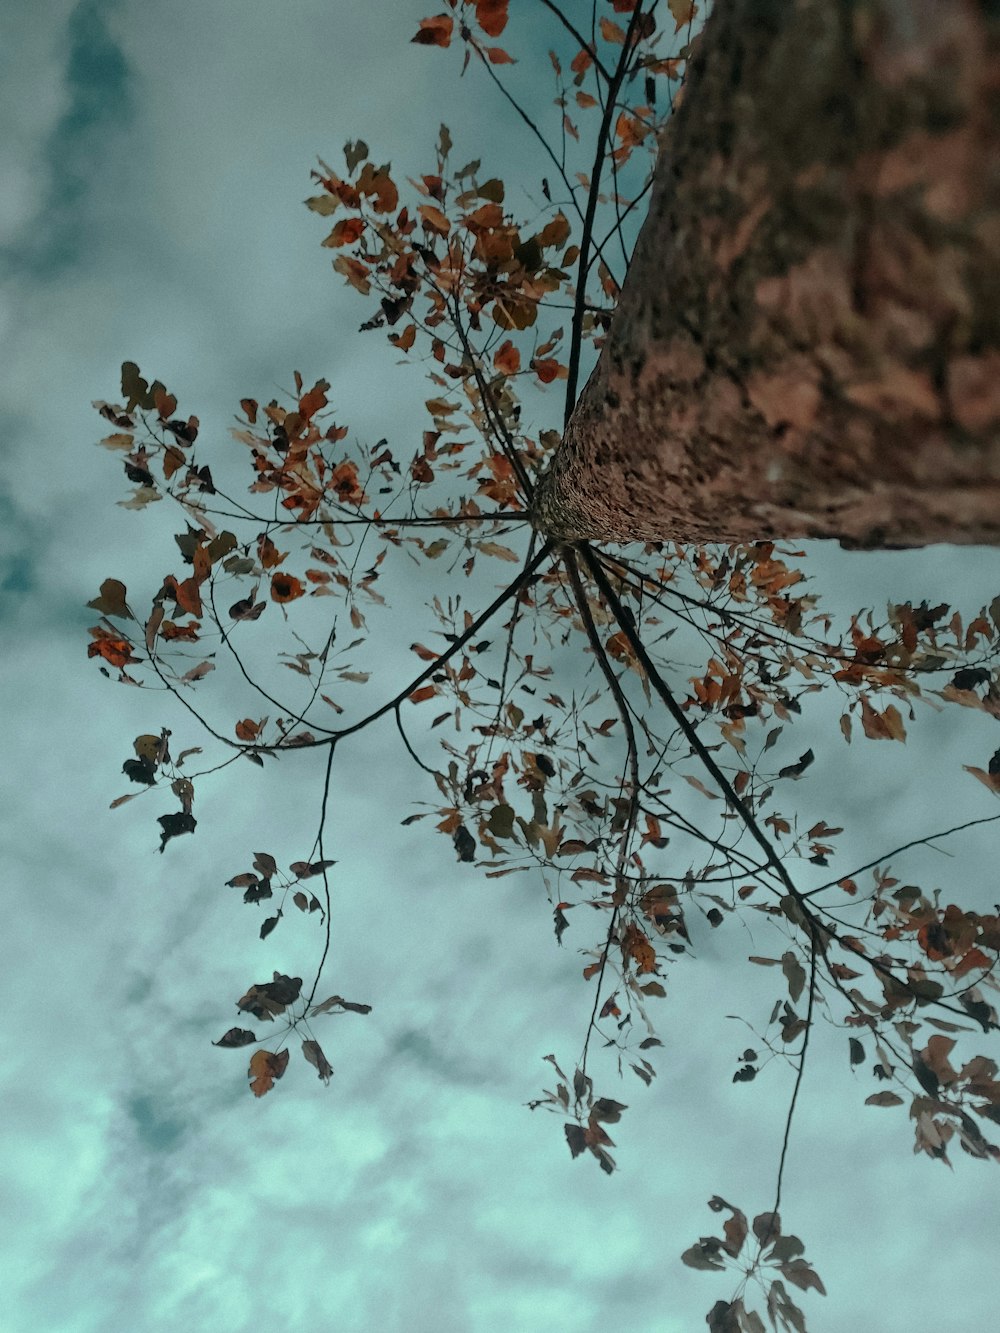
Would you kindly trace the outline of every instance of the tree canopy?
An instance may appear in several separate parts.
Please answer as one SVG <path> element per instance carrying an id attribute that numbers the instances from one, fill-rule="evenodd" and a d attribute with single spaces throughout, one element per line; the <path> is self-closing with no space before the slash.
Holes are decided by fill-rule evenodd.
<path id="1" fill-rule="evenodd" d="M 707 1315 L 714 1333 L 806 1327 L 791 1289 L 825 1291 L 781 1211 L 785 1160 L 813 1031 L 821 1018 L 842 1031 L 847 1065 L 868 1081 L 858 1096 L 870 1108 L 908 1107 L 916 1152 L 946 1164 L 956 1149 L 987 1164 L 999 1158 L 1000 1088 L 992 1042 L 1000 916 L 952 901 L 959 886 L 901 883 L 890 865 L 898 854 L 1000 817 L 988 812 L 854 864 L 842 852 L 846 829 L 798 813 L 797 789 L 816 761 L 814 745 L 797 745 L 795 728 L 818 717 L 845 757 L 875 742 L 904 745 L 923 704 L 982 722 L 961 781 L 999 794 L 1000 598 L 972 609 L 909 599 L 837 620 L 808 574 L 808 553 L 775 537 L 736 542 L 570 540 L 549 528 L 536 496 L 557 463 L 586 371 L 614 335 L 613 314 L 628 273 L 639 219 L 665 159 L 658 154 L 698 45 L 713 40 L 694 3 L 611 0 L 581 27 L 571 9 L 541 0 L 556 114 L 546 126 L 507 89 L 505 66 L 537 55 L 537 33 L 501 0 L 450 0 L 408 36 L 506 100 L 551 165 L 543 179 L 512 182 L 490 172 L 489 150 L 463 161 L 445 124 L 424 164 L 396 166 L 355 137 L 334 165 L 318 163 L 308 201 L 337 276 L 359 293 L 360 336 L 385 338 L 388 360 L 422 364 L 430 381 L 424 419 L 407 440 L 377 439 L 378 419 L 352 426 L 338 419 L 336 381 L 293 376 L 283 397 L 242 396 L 229 443 L 203 437 L 182 393 L 126 360 L 115 400 L 96 403 L 132 489 L 122 504 L 141 512 L 165 497 L 181 515 L 169 571 L 140 593 L 141 575 L 103 581 L 87 653 L 122 684 L 171 696 L 121 765 L 129 786 L 113 804 L 152 804 L 160 853 L 194 864 L 200 794 L 217 768 L 241 764 L 252 781 L 281 783 L 279 763 L 318 752 L 324 774 L 292 854 L 286 829 L 260 831 L 270 851 L 235 846 L 227 890 L 250 907 L 263 954 L 216 1046 L 249 1049 L 249 1090 L 261 1098 L 283 1078 L 296 1048 L 325 1084 L 333 1074 L 328 1016 L 368 1014 L 373 997 L 335 993 L 337 949 L 363 946 L 330 937 L 338 848 L 330 807 L 352 751 L 377 726 L 395 726 L 401 755 L 415 767 L 415 807 L 398 818 L 443 834 L 442 850 L 500 883 L 518 872 L 538 876 L 549 898 L 554 945 L 581 952 L 580 1050 L 547 1056 L 546 1083 L 527 1104 L 555 1115 L 570 1152 L 610 1173 L 628 1100 L 620 1079 L 652 1087 L 671 997 L 713 932 L 752 927 L 750 964 L 775 978 L 767 1013 L 740 1016 L 753 1028 L 731 1080 L 750 1085 L 771 1061 L 794 1072 L 771 1197 L 755 1206 L 711 1194 L 716 1233 L 676 1241 L 687 1266 L 728 1273 L 732 1288 Z M 295 916 L 312 921 L 315 945 L 295 976 L 268 967 L 266 942 Z M 434 583 L 421 638 L 400 641 L 393 607 L 412 567 Z"/>

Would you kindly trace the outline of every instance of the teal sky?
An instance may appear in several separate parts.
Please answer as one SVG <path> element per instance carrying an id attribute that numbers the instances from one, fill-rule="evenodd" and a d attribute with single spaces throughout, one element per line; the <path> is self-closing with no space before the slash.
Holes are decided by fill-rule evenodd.
<path id="1" fill-rule="evenodd" d="M 754 1039 L 732 1013 L 763 1024 L 776 994 L 770 970 L 742 965 L 768 944 L 737 923 L 693 929 L 696 956 L 671 970 L 653 1087 L 595 1071 L 599 1091 L 630 1106 L 615 1134 L 619 1171 L 608 1179 L 591 1160 L 570 1161 L 558 1118 L 524 1109 L 548 1082 L 545 1054 L 573 1065 L 592 1003 L 579 951 L 597 942 L 579 915 L 558 950 L 543 884 L 529 875 L 486 881 L 422 824 L 399 824 L 434 788 L 405 758 L 392 727 L 366 733 L 337 770 L 331 831 L 336 901 L 329 990 L 374 1005 L 371 1015 L 329 1018 L 323 1047 L 337 1072 L 325 1090 L 297 1056 L 276 1092 L 256 1102 L 245 1090 L 245 1055 L 210 1046 L 234 1020 L 228 998 L 275 969 L 299 975 L 316 941 L 303 923 L 264 945 L 223 886 L 258 846 L 287 862 L 307 854 L 319 802 L 318 764 L 298 755 L 263 774 L 229 769 L 199 795 L 199 832 L 159 854 L 147 801 L 109 811 L 134 735 L 170 726 L 185 746 L 201 739 L 162 697 L 111 685 L 85 660 L 87 601 L 110 574 L 158 587 L 176 519 L 124 510 L 120 465 L 103 450 L 91 399 L 115 399 L 123 359 L 164 380 L 229 465 L 231 416 L 240 396 L 272 397 L 292 376 L 329 377 L 339 416 L 365 441 L 387 436 L 404 456 L 423 428 L 421 375 L 394 369 L 383 340 L 357 338 L 363 305 L 330 271 L 319 222 L 302 207 L 317 154 L 336 162 L 346 139 L 362 136 L 401 178 L 429 169 L 440 121 L 450 124 L 457 156 L 489 158 L 507 180 L 537 180 L 544 170 L 512 114 L 454 52 L 423 51 L 407 39 L 431 7 L 412 0 L 293 0 L 286 4 L 56 0 L 7 15 L 0 61 L 0 339 L 0 619 L 5 730 L 2 806 L 8 1032 L 0 1050 L 3 1325 L 14 1333 L 245 1333 L 265 1326 L 288 1333 L 694 1333 L 732 1282 L 682 1267 L 678 1254 L 716 1224 L 705 1202 L 717 1192 L 752 1214 L 770 1207 L 791 1070 L 774 1064 L 751 1085 L 731 1083 L 737 1054 Z M 850 1073 L 844 1034 L 818 1026 L 793 1136 L 783 1211 L 830 1292 L 803 1297 L 811 1333 L 990 1327 L 997 1239 L 996 1173 L 956 1152 L 953 1172 L 912 1155 L 906 1111 L 865 1108 L 870 1079 Z M 961 770 L 997 748 L 992 718 L 921 707 L 907 746 L 842 744 L 833 707 L 821 702 L 788 738 L 789 761 L 813 744 L 818 760 L 792 793 L 805 817 L 848 826 L 850 841 L 828 876 L 938 827 L 995 813 L 995 798 Z M 867 556 L 812 548 L 807 562 L 826 601 L 843 610 L 923 597 L 973 611 L 1000 591 L 1000 553 L 941 549 Z M 991 826 L 893 862 L 896 873 L 971 907 L 997 900 L 995 833 Z M 383 668 L 408 672 L 435 582 L 420 569 L 398 583 Z M 559 33 L 531 8 L 539 48 L 511 73 L 538 116 L 553 115 L 546 50 Z M 529 403 L 539 424 L 560 424 L 555 392 Z"/>

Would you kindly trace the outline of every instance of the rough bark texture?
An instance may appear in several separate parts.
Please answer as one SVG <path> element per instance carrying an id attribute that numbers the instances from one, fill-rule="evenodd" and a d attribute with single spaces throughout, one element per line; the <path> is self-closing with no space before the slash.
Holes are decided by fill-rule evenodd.
<path id="1" fill-rule="evenodd" d="M 855 547 L 1000 542 L 1000 4 L 981 0 L 718 0 L 692 64 L 684 98 L 664 137 L 649 210 L 608 338 L 538 497 L 538 526 L 565 539 L 742 541 L 774 537 L 833 537 Z"/>

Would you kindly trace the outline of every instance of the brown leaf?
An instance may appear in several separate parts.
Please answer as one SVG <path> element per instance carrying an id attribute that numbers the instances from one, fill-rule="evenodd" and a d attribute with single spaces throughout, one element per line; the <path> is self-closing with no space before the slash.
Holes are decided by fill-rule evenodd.
<path id="1" fill-rule="evenodd" d="M 162 604 L 154 606 L 145 628 L 145 642 L 148 651 L 152 653 L 157 634 L 164 617 L 164 608 Z"/>
<path id="2" fill-rule="evenodd" d="M 126 594 L 126 585 L 118 579 L 107 579 L 102 582 L 100 589 L 100 596 L 88 602 L 87 606 L 106 616 L 110 616 L 124 619 L 133 619 L 132 613 L 128 609 L 125 602 Z"/>
<path id="3" fill-rule="evenodd" d="M 881 1107 L 897 1106 L 903 1104 L 903 1098 L 896 1094 L 890 1091 L 884 1091 L 872 1095 L 865 1099 L 865 1105 Z"/>
<path id="4" fill-rule="evenodd" d="M 222 1048 L 235 1048 L 255 1043 L 257 1039 L 255 1033 L 249 1030 L 234 1027 L 230 1029 L 216 1042 L 211 1043 L 215 1046 Z"/>
<path id="5" fill-rule="evenodd" d="M 318 1042 L 312 1039 L 305 1039 L 302 1044 L 302 1052 L 307 1061 L 313 1065 L 317 1070 L 319 1078 L 328 1084 L 334 1070 L 327 1060 Z"/>
<path id="6" fill-rule="evenodd" d="M 890 739 L 905 742 L 906 734 L 901 715 L 895 706 L 889 705 L 883 713 L 876 712 L 865 695 L 861 695 L 862 725 L 866 736 L 873 739 Z"/>

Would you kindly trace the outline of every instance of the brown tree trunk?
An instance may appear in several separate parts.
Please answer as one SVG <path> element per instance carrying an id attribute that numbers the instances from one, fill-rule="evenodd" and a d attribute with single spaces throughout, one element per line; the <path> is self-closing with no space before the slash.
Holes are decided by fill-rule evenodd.
<path id="1" fill-rule="evenodd" d="M 832 537 L 856 547 L 1000 542 L 1000 5 L 990 0 L 719 0 L 693 57 L 684 99 L 664 135 L 650 205 L 611 329 L 538 498 L 539 527 L 566 539 L 743 541 L 773 537 Z"/>

